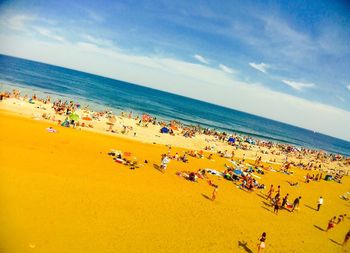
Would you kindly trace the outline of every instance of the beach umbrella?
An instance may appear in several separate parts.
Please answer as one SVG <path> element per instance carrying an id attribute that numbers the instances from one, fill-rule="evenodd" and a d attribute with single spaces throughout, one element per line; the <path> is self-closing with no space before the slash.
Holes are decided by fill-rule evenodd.
<path id="1" fill-rule="evenodd" d="M 229 144 L 230 143 L 235 143 L 235 138 L 231 137 L 228 139 Z"/>
<path id="2" fill-rule="evenodd" d="M 72 120 L 77 121 L 79 119 L 79 115 L 75 113 L 73 113 L 69 115 L 69 119 Z"/>
<path id="3" fill-rule="evenodd" d="M 160 132 L 163 133 L 168 133 L 169 131 L 169 129 L 165 127 L 161 128 Z"/>
<path id="4" fill-rule="evenodd" d="M 235 170 L 233 171 L 236 175 L 240 175 L 243 174 L 243 171 L 241 170 Z"/>

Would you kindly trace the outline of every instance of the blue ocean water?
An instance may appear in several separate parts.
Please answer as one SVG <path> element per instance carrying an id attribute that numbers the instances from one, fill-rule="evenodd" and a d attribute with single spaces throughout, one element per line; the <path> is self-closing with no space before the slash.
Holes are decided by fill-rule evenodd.
<path id="1" fill-rule="evenodd" d="M 335 138 L 308 130 L 235 110 L 193 99 L 141 86 L 74 70 L 41 63 L 8 56 L 0 55 L 0 77 L 1 89 L 17 87 L 24 93 L 32 94 L 33 92 L 44 95 L 49 94 L 53 97 L 63 97 L 76 100 L 83 104 L 88 104 L 95 109 L 108 108 L 116 112 L 128 110 L 137 113 L 145 112 L 164 120 L 175 119 L 187 124 L 198 125 L 224 131 L 247 135 L 257 138 L 306 147 L 319 149 L 334 153 L 350 156 L 350 142 Z"/>

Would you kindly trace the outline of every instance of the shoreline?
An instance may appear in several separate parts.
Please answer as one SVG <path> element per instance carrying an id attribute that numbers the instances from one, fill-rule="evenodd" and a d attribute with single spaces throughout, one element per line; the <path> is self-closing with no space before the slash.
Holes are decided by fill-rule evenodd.
<path id="1" fill-rule="evenodd" d="M 332 146 L 327 147 L 325 139 L 320 148 L 311 143 L 302 144 L 305 143 L 298 138 L 286 138 L 279 135 L 275 136 L 271 133 L 256 133 L 251 128 L 248 132 L 244 130 L 232 130 L 228 128 L 198 122 L 197 120 L 193 121 L 188 121 L 184 120 L 176 120 L 189 127 L 194 127 L 199 126 L 203 129 L 208 128 L 218 132 L 225 132 L 229 135 L 237 135 L 244 138 L 248 137 L 261 142 L 271 142 L 275 145 L 288 145 L 300 149 L 306 149 L 318 151 L 324 151 L 330 154 L 338 155 L 339 154 L 343 156 L 350 157 L 350 151 L 344 150 L 340 147 L 336 146 L 335 149 L 341 149 L 336 152 Z M 85 105 L 91 105 L 93 110 L 103 111 L 107 109 L 112 110 L 118 116 L 123 110 L 134 111 L 134 109 L 129 109 L 118 107 L 110 107 L 102 101 L 99 102 L 90 100 L 84 97 L 75 97 L 71 95 L 35 87 L 23 86 L 19 84 L 4 83 L 0 84 L 2 86 L 2 90 L 12 90 L 13 88 L 22 90 L 23 89 L 26 96 L 37 93 L 43 97 L 50 96 L 57 99 L 66 99 L 67 101 L 72 100 L 76 101 L 76 99 Z M 271 120 L 277 124 L 281 124 L 292 127 L 296 129 L 300 129 L 303 131 L 313 132 L 314 131 L 285 123 L 261 117 L 257 115 L 252 115 L 266 120 Z M 338 141 L 347 143 L 348 141 L 319 133 L 316 133 L 327 138 L 331 138 Z M 170 116 L 157 116 L 163 121 L 168 122 L 172 120 Z M 142 115 L 143 113 L 141 109 L 136 109 L 134 115 Z M 254 132 L 249 133 L 250 131 Z"/>
<path id="2" fill-rule="evenodd" d="M 167 126 L 170 130 L 169 123 L 165 122 L 152 122 L 152 117 L 147 115 L 150 119 L 145 123 L 138 115 L 136 119 L 131 115 L 118 116 L 116 115 L 108 116 L 104 113 L 95 118 L 90 117 L 99 113 L 91 110 L 84 110 L 84 108 L 79 108 L 74 113 L 78 114 L 83 125 L 75 126 L 75 130 L 86 130 L 110 136 L 114 136 L 134 140 L 145 143 L 156 144 L 178 147 L 199 152 L 214 153 L 235 153 L 234 158 L 255 160 L 260 156 L 263 163 L 272 165 L 277 164 L 281 166 L 288 161 L 292 166 L 304 169 L 314 169 L 329 172 L 343 171 L 349 173 L 350 159 L 345 157 L 331 161 L 336 156 L 328 155 L 319 151 L 304 149 L 307 151 L 302 154 L 303 149 L 299 150 L 290 145 L 286 145 L 273 143 L 270 147 L 265 144 L 273 142 L 261 142 L 258 140 L 251 140 L 257 142 L 254 144 L 248 143 L 244 140 L 238 142 L 237 139 L 242 137 L 234 136 L 236 140 L 235 145 L 228 145 L 227 140 L 229 136 L 221 136 L 206 134 L 200 132 L 196 132 L 194 137 L 188 138 L 182 136 L 187 126 L 174 121 L 174 128 L 173 135 L 160 133 L 161 126 Z M 60 125 L 68 115 L 59 115 L 52 109 L 53 103 L 44 103 L 42 99 L 32 100 L 18 95 L 7 94 L 11 97 L 0 102 L 0 110 L 11 112 L 16 115 L 46 122 L 49 125 L 59 130 L 61 127 Z M 89 115 L 89 121 L 82 120 L 84 116 Z M 112 116 L 115 117 L 113 124 L 109 121 Z M 106 132 L 109 128 L 114 131 Z M 192 128 L 189 128 L 188 132 L 192 132 Z"/>

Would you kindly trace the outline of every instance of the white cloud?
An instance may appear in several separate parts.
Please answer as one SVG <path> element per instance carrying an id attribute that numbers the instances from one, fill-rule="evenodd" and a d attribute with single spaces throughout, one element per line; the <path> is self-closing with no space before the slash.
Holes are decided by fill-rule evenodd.
<path id="1" fill-rule="evenodd" d="M 344 98 L 340 96 L 336 96 L 340 101 L 345 102 L 345 99 Z"/>
<path id="2" fill-rule="evenodd" d="M 263 63 L 263 62 L 259 64 L 252 62 L 248 64 L 250 65 L 250 66 L 255 69 L 261 72 L 266 73 L 268 68 L 271 67 L 267 64 Z"/>
<path id="3" fill-rule="evenodd" d="M 29 23 L 37 19 L 37 17 L 33 15 L 29 15 L 19 14 L 20 15 L 15 15 L 11 16 L 7 15 L 4 15 L 1 20 L 1 24 L 5 27 L 15 30 L 24 30 L 24 29 L 27 25 Z"/>
<path id="4" fill-rule="evenodd" d="M 220 64 L 219 67 L 221 70 L 225 72 L 231 74 L 235 72 L 230 68 L 222 64 Z"/>
<path id="5" fill-rule="evenodd" d="M 200 62 L 204 64 L 209 64 L 209 60 L 202 56 L 198 54 L 194 54 L 196 55 L 192 56 Z"/>
<path id="6" fill-rule="evenodd" d="M 100 22 L 99 23 L 104 21 L 104 18 L 100 15 L 98 14 L 94 11 L 90 9 L 85 9 L 85 11 L 92 20 L 96 22 Z"/>
<path id="7" fill-rule="evenodd" d="M 96 37 L 88 34 L 81 34 L 80 37 L 89 42 L 103 47 L 112 47 L 114 43 L 110 40 L 105 39 L 100 37 Z"/>
<path id="8" fill-rule="evenodd" d="M 347 86 L 346 86 L 349 91 L 350 91 L 350 85 L 349 85 Z"/>
<path id="9" fill-rule="evenodd" d="M 308 83 L 298 82 L 287 80 L 282 80 L 282 82 L 296 90 L 300 91 L 306 88 L 313 88 L 317 86 L 313 83 Z"/>
<path id="10" fill-rule="evenodd" d="M 130 54 L 121 50 L 116 50 L 87 42 L 71 43 L 53 43 L 53 41 L 41 41 L 29 37 L 0 34 L 0 52 L 5 54 L 53 64 L 117 79 L 139 84 L 158 89 L 199 99 L 291 124 L 345 139 L 350 140 L 350 133 L 347 128 L 350 124 L 350 112 L 332 106 L 310 101 L 283 93 L 274 91 L 255 83 L 242 82 L 233 75 L 228 75 L 220 69 L 200 64 L 196 64 L 171 58 L 166 58 L 155 55 L 150 56 Z"/>
<path id="11" fill-rule="evenodd" d="M 55 40 L 61 42 L 65 42 L 65 38 L 56 34 L 50 30 L 46 28 L 35 26 L 34 29 L 36 31 L 40 34 L 53 40 Z"/>

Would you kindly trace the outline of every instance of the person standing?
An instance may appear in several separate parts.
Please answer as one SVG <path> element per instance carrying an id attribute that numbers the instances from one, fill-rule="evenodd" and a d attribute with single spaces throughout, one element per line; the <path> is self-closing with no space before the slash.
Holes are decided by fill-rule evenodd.
<path id="1" fill-rule="evenodd" d="M 266 246 L 265 244 L 266 238 L 266 232 L 263 232 L 263 233 L 260 239 L 259 240 L 258 249 L 258 253 L 262 253 L 264 250 Z"/>
<path id="2" fill-rule="evenodd" d="M 317 207 L 317 211 L 319 211 L 321 206 L 322 204 L 323 206 L 323 201 L 324 203 L 323 198 L 321 195 L 317 203 L 318 204 Z"/>
<path id="3" fill-rule="evenodd" d="M 293 212 L 295 208 L 297 208 L 299 206 L 301 198 L 301 196 L 299 196 L 299 197 L 295 199 L 293 203 L 293 207 L 291 211 Z"/>

